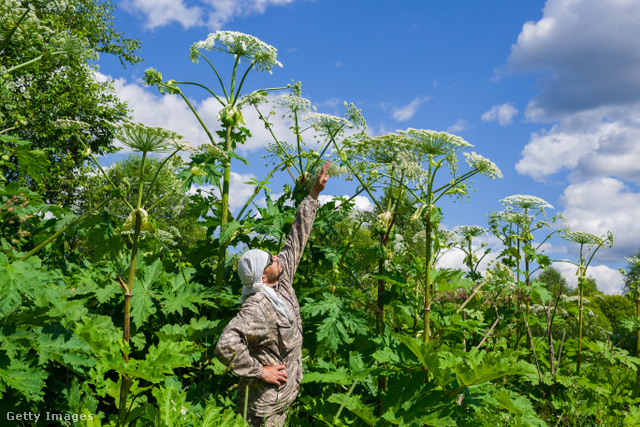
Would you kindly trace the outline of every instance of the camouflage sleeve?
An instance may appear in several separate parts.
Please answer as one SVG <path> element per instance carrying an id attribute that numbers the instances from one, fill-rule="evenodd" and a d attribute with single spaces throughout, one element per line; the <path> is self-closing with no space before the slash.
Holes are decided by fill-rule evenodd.
<path id="1" fill-rule="evenodd" d="M 298 209 L 293 223 L 282 250 L 278 255 L 278 257 L 284 268 L 285 283 L 292 283 L 294 275 L 300 261 L 303 252 L 312 229 L 316 214 L 318 202 L 308 195 L 300 205 Z"/>
<path id="2" fill-rule="evenodd" d="M 258 304 L 247 301 L 242 307 L 240 311 L 229 323 L 223 331 L 215 349 L 215 356 L 224 364 L 231 367 L 231 369 L 236 375 L 244 377 L 253 377 L 260 378 L 263 370 L 263 365 L 255 358 L 251 354 L 249 348 L 259 344 L 269 337 L 269 324 L 263 311 Z"/>

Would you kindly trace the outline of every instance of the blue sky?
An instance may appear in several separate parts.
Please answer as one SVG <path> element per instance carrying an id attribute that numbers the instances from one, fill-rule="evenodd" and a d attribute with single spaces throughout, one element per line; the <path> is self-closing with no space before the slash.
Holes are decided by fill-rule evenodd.
<path id="1" fill-rule="evenodd" d="M 122 32 L 143 42 L 141 54 L 146 63 L 122 69 L 117 61 L 104 55 L 99 62 L 99 73 L 113 81 L 117 94 L 128 102 L 136 120 L 179 132 L 196 144 L 204 142 L 204 135 L 180 98 L 159 95 L 155 89 L 144 87 L 141 80 L 147 67 L 154 67 L 167 79 L 190 80 L 214 86 L 213 76 L 204 64 L 195 65 L 188 59 L 189 47 L 219 29 L 248 33 L 277 48 L 279 61 L 285 66 L 270 73 L 252 72 L 246 84 L 247 91 L 302 81 L 303 96 L 311 100 L 320 112 L 343 116 L 343 102 L 353 102 L 363 113 L 372 136 L 409 128 L 430 129 L 455 133 L 475 146 L 473 150 L 497 163 L 505 177 L 499 181 L 481 177 L 473 180 L 476 191 L 466 203 L 444 203 L 445 227 L 452 229 L 459 225 L 486 225 L 486 213 L 503 209 L 499 200 L 518 193 L 541 197 L 556 208 L 547 213 L 563 213 L 573 230 L 602 235 L 611 230 L 615 240 L 614 248 L 601 250 L 589 270 L 603 293 L 619 293 L 623 281 L 617 270 L 639 246 L 640 224 L 635 218 L 640 206 L 638 183 L 640 179 L 640 49 L 640 2 L 632 0 L 490 0 L 412 1 L 274 0 L 126 0 L 117 3 L 116 22 Z M 267 172 L 261 156 L 268 137 L 255 117 L 247 113 L 245 119 L 255 135 L 240 151 L 252 162 L 250 167 L 234 164 L 233 197 L 241 205 L 253 189 L 241 184 L 251 177 L 262 179 Z M 204 91 L 188 91 L 198 110 L 213 123 L 218 110 Z M 555 239 L 545 249 L 554 259 L 577 259 L 576 249 Z M 325 193 L 337 195 L 353 194 L 353 184 L 335 180 L 330 182 Z M 231 71 L 232 57 L 223 54 L 209 56 L 221 70 Z M 458 266 L 463 256 L 453 252 L 442 259 L 441 266 Z M 556 265 L 573 285 L 574 266 L 561 262 Z M 277 193 L 288 176 L 279 176 L 271 184 Z M 282 120 L 274 127 L 285 136 L 288 124 Z M 487 236 L 485 241 L 499 250 L 496 240 Z M 360 206 L 366 207 L 367 200 L 359 199 Z"/>

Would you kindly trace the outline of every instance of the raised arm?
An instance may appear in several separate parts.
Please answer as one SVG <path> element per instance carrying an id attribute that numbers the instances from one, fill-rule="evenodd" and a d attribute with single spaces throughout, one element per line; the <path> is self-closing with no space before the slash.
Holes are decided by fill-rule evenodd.
<path id="1" fill-rule="evenodd" d="M 330 163 L 328 160 L 319 173 L 311 189 L 307 198 L 305 198 L 299 207 L 295 218 L 282 250 L 278 255 L 284 268 L 283 275 L 287 279 L 285 283 L 292 283 L 294 274 L 299 263 L 311 231 L 315 217 L 318 204 L 317 201 L 319 195 L 324 189 L 329 178 L 327 173 Z"/>

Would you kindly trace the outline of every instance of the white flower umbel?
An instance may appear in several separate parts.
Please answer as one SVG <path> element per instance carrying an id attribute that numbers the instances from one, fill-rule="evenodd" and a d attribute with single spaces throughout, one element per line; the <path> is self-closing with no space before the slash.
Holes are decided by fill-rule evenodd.
<path id="1" fill-rule="evenodd" d="M 272 46 L 265 43 L 253 36 L 239 32 L 229 31 L 218 31 L 208 35 L 207 39 L 193 44 L 191 48 L 190 57 L 193 62 L 197 62 L 200 54 L 202 50 L 209 51 L 213 50 L 234 55 L 249 63 L 254 65 L 257 70 L 271 72 L 273 67 L 277 66 L 282 67 L 282 64 L 276 59 L 277 55 L 277 49 Z"/>
<path id="2" fill-rule="evenodd" d="M 302 120 L 306 122 L 315 129 L 320 132 L 324 132 L 334 136 L 338 133 L 344 130 L 345 127 L 352 127 L 352 124 L 347 120 L 343 118 L 328 114 L 312 112 L 303 117 Z"/>
<path id="3" fill-rule="evenodd" d="M 464 238 L 481 236 L 486 234 L 487 232 L 483 227 L 477 226 L 470 226 L 464 225 L 456 228 L 455 231 L 456 234 Z"/>
<path id="4" fill-rule="evenodd" d="M 160 127 L 155 127 L 147 126 L 141 123 L 133 123 L 129 122 L 121 125 L 119 130 L 116 133 L 117 138 L 125 145 L 137 151 L 145 153 L 158 153 L 170 151 L 177 145 L 178 140 L 183 141 L 183 137 L 176 133 Z"/>
<path id="5" fill-rule="evenodd" d="M 474 152 L 470 153 L 463 153 L 469 166 L 473 168 L 478 170 L 481 174 L 489 177 L 492 179 L 498 178 L 502 178 L 503 176 L 501 171 L 496 164 L 482 156 Z"/>
<path id="6" fill-rule="evenodd" d="M 430 130 L 408 128 L 406 131 L 396 131 L 400 134 L 409 137 L 413 139 L 414 150 L 418 151 L 423 155 L 444 156 L 448 156 L 464 149 L 474 147 L 472 145 L 460 137 L 446 132 L 441 132 Z"/>
<path id="7" fill-rule="evenodd" d="M 513 195 L 499 201 L 509 208 L 517 208 L 527 210 L 533 209 L 543 211 L 548 208 L 553 210 L 553 206 L 548 203 L 544 200 L 540 198 L 534 196 L 526 195 Z"/>
<path id="8" fill-rule="evenodd" d="M 311 101 L 305 98 L 293 95 L 283 95 L 275 99 L 276 106 L 282 107 L 296 113 L 304 113 L 312 110 Z"/>

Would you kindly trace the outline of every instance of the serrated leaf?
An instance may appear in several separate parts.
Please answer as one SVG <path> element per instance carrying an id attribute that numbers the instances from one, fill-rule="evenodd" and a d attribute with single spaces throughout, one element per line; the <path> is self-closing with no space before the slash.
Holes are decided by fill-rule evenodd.
<path id="1" fill-rule="evenodd" d="M 31 366 L 22 359 L 12 359 L 9 366 L 0 367 L 0 383 L 3 383 L 24 395 L 28 401 L 33 402 L 42 401 L 44 394 L 45 380 L 48 376 L 46 370 Z"/>

